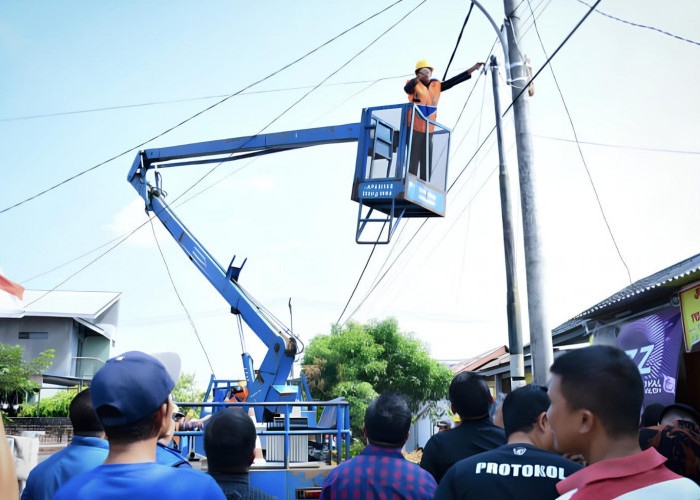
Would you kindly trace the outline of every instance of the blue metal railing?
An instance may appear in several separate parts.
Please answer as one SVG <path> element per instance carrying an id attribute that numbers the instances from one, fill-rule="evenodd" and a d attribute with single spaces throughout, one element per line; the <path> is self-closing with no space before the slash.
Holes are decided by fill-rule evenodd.
<path id="1" fill-rule="evenodd" d="M 321 428 L 310 425 L 308 429 L 292 430 L 290 424 L 290 415 L 293 407 L 310 407 L 309 402 L 301 401 L 298 402 L 276 402 L 272 404 L 268 402 L 200 402 L 196 403 L 182 402 L 175 403 L 182 408 L 201 408 L 205 407 L 212 408 L 212 413 L 215 413 L 215 408 L 240 407 L 245 411 L 252 407 L 283 407 L 284 428 L 280 430 L 264 430 L 256 433 L 260 436 L 284 436 L 284 469 L 289 468 L 290 436 L 299 435 L 336 435 L 338 464 L 343 460 L 343 447 L 345 454 L 345 460 L 350 459 L 350 449 L 351 435 L 349 413 L 349 403 L 345 401 L 312 402 L 317 407 L 337 407 L 335 424 L 334 428 Z M 204 430 L 199 431 L 175 431 L 174 436 L 204 436 Z M 332 440 L 329 440 L 329 453 L 333 451 Z"/>

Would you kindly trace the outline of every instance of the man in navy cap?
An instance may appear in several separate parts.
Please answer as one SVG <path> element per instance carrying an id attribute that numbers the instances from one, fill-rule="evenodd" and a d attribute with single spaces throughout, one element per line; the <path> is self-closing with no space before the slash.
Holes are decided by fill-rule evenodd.
<path id="1" fill-rule="evenodd" d="M 191 499 L 226 499 L 222 491 L 211 477 L 192 469 L 179 469 L 156 463 L 156 444 L 159 437 L 167 431 L 176 408 L 170 395 L 175 383 L 163 364 L 155 358 L 139 351 L 131 351 L 110 359 L 105 364 L 94 376 L 91 386 L 92 403 L 105 431 L 109 445 L 109 453 L 103 465 L 77 476 L 60 488 L 55 496 L 56 500 L 100 498 L 104 500 L 145 498 L 158 499 L 186 498 Z"/>
<path id="2" fill-rule="evenodd" d="M 22 500 L 51 500 L 60 486 L 78 474 L 95 468 L 103 463 L 108 454 L 108 446 L 102 426 L 98 419 L 91 402 L 90 389 L 85 389 L 76 395 L 71 402 L 69 408 L 69 414 L 74 434 L 71 442 L 67 447 L 51 456 L 37 465 L 30 473 L 21 497 Z"/>

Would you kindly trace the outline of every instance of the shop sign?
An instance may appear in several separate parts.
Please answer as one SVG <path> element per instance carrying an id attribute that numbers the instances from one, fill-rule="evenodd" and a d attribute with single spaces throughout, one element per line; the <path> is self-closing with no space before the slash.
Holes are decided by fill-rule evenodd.
<path id="1" fill-rule="evenodd" d="M 690 352 L 695 344 L 700 343 L 700 282 L 696 282 L 680 291 L 679 295 L 682 315 L 684 336 L 685 346 L 686 352 Z"/>

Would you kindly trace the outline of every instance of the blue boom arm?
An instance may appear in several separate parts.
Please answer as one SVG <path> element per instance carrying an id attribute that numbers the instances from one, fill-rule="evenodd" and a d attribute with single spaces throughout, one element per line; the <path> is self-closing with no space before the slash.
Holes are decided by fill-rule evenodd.
<path id="1" fill-rule="evenodd" d="M 157 216 L 191 261 L 230 305 L 232 313 L 238 314 L 267 347 L 267 353 L 256 374 L 251 356 L 245 351 L 242 355 L 245 375 L 249 391 L 248 400 L 256 402 L 272 402 L 294 400 L 297 390 L 286 385 L 297 351 L 296 339 L 286 328 L 276 325 L 264 312 L 262 307 L 238 283 L 239 274 L 245 262 L 239 267 L 233 267 L 235 255 L 228 268 L 224 268 L 204 247 L 175 214 L 164 200 L 164 194 L 160 187 L 160 174 L 155 172 L 155 185 L 148 182 L 147 175 L 150 169 L 236 160 L 253 156 L 317 145 L 357 141 L 361 130 L 360 123 L 331 127 L 325 127 L 236 138 L 145 150 L 138 153 L 128 174 L 128 180 L 145 201 L 147 210 Z"/>

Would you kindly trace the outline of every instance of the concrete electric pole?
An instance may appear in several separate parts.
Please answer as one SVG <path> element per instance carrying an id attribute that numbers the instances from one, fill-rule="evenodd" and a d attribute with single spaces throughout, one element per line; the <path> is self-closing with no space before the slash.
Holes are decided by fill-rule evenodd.
<path id="1" fill-rule="evenodd" d="M 537 222 L 537 213 L 533 164 L 533 152 L 529 118 L 529 96 L 527 92 L 520 92 L 528 80 L 528 75 L 518 41 L 519 28 L 526 7 L 525 2 L 518 0 L 504 0 L 506 19 L 505 29 L 507 35 L 513 100 L 520 94 L 513 106 L 519 174 L 527 284 L 528 305 L 533 383 L 545 385 L 549 377 L 549 369 L 553 361 L 553 354 L 551 334 L 546 324 L 545 295 L 543 281 L 543 262 Z"/>
<path id="2" fill-rule="evenodd" d="M 502 222 L 507 285 L 507 310 L 511 384 L 511 391 L 526 384 L 525 377 L 522 333 L 515 253 L 515 244 L 512 217 L 509 178 L 502 137 L 500 94 L 498 68 L 496 56 L 492 55 L 490 65 L 492 79 L 499 160 L 499 180 Z"/>

